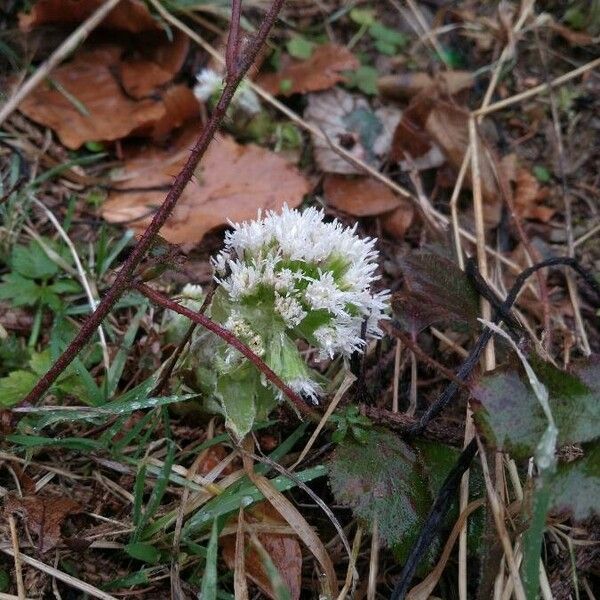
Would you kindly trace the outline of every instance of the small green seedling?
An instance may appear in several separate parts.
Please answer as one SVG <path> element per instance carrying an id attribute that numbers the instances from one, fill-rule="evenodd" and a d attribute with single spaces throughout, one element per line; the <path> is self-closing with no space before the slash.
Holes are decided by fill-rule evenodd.
<path id="1" fill-rule="evenodd" d="M 372 422 L 365 416 L 360 413 L 357 406 L 353 405 L 348 407 L 345 412 L 332 415 L 329 420 L 336 425 L 336 429 L 332 435 L 332 441 L 335 443 L 340 443 L 346 439 L 349 434 L 356 441 L 362 444 L 366 443 L 368 436 L 368 431 L 372 426 Z"/>

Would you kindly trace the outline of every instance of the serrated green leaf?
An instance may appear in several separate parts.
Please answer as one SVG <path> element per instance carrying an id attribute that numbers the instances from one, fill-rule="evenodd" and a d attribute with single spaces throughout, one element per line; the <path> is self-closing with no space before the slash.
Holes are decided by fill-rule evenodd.
<path id="1" fill-rule="evenodd" d="M 471 384 L 471 392 L 474 399 L 474 418 L 479 429 L 494 447 L 509 451 L 514 457 L 524 459 L 532 456 L 547 426 L 547 420 L 537 399 L 526 379 L 517 367 L 505 366 L 485 374 Z M 575 364 L 573 373 L 562 371 L 550 364 L 531 359 L 532 366 L 539 379 L 549 391 L 549 403 L 558 431 L 558 445 L 588 442 L 600 436 L 600 403 L 598 399 L 600 391 L 600 357 L 594 356 Z"/>
<path id="2" fill-rule="evenodd" d="M 19 370 L 9 373 L 6 377 L 0 378 L 0 406 L 4 408 L 8 408 L 20 402 L 33 388 L 37 382 L 38 377 L 29 371 Z"/>
<path id="3" fill-rule="evenodd" d="M 28 246 L 18 245 L 14 247 L 11 256 L 11 268 L 24 277 L 31 279 L 48 279 L 56 275 L 59 271 L 58 265 L 50 259 L 38 243 L 32 240 Z"/>
<path id="4" fill-rule="evenodd" d="M 161 555 L 160 551 L 157 548 L 150 544 L 142 542 L 134 542 L 124 546 L 124 551 L 131 557 L 149 564 L 155 564 L 159 562 Z"/>
<path id="5" fill-rule="evenodd" d="M 294 36 L 287 42 L 286 47 L 289 54 L 293 57 L 301 60 L 305 60 L 311 57 L 315 46 L 314 43 L 301 36 Z"/>
<path id="6" fill-rule="evenodd" d="M 347 438 L 338 446 L 329 465 L 330 485 L 337 501 L 352 508 L 355 515 L 371 526 L 376 519 L 382 540 L 399 555 L 406 554 L 419 533 L 421 525 L 431 505 L 431 499 L 417 453 L 399 438 L 391 433 L 375 429 L 368 431 L 368 438 L 364 445 Z"/>
<path id="7" fill-rule="evenodd" d="M 35 304 L 40 300 L 40 296 L 42 292 L 42 288 L 35 281 L 26 278 L 15 272 L 11 272 L 3 277 L 3 281 L 0 285 L 0 300 L 10 300 L 15 307 L 24 306 L 31 306 Z"/>

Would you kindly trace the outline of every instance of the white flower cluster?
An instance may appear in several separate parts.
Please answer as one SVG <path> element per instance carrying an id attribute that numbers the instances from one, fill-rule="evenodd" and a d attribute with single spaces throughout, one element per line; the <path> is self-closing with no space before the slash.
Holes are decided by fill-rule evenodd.
<path id="1" fill-rule="evenodd" d="M 374 239 L 361 239 L 356 234 L 356 227 L 346 228 L 338 220 L 328 223 L 324 222 L 324 212 L 310 208 L 301 213 L 285 206 L 280 214 L 270 211 L 255 221 L 232 225 L 234 229 L 226 234 L 225 248 L 213 261 L 217 281 L 226 293 L 230 304 L 248 309 L 259 306 L 262 311 L 269 311 L 291 338 L 302 337 L 319 349 L 321 357 L 332 357 L 338 353 L 346 356 L 364 348 L 365 342 L 361 337 L 362 324 L 366 319 L 366 334 L 368 338 L 380 337 L 382 333 L 377 322 L 382 319 L 389 300 L 389 291 L 373 292 L 370 287 L 379 277 L 375 274 L 377 253 Z"/>
<path id="2" fill-rule="evenodd" d="M 195 97 L 203 103 L 218 95 L 223 91 L 224 87 L 223 77 L 213 70 L 206 67 L 196 75 L 197 83 L 193 90 Z M 246 81 L 242 81 L 238 87 L 232 100 L 232 104 L 236 106 L 241 110 L 249 115 L 253 115 L 259 112 L 261 108 L 259 99 L 255 92 L 250 88 Z"/>

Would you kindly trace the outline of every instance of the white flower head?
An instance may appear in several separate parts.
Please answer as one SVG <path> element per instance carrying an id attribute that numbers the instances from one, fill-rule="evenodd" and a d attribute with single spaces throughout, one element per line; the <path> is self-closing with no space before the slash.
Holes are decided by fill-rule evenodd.
<path id="1" fill-rule="evenodd" d="M 241 310 L 260 310 L 272 315 L 292 339 L 303 338 L 318 348 L 321 356 L 349 355 L 364 348 L 366 342 L 361 337 L 362 324 L 366 321 L 366 338 L 376 338 L 382 335 L 378 320 L 384 319 L 389 300 L 389 291 L 373 292 L 372 285 L 377 279 L 377 253 L 374 239 L 361 239 L 356 233 L 356 226 L 348 228 L 338 221 L 324 222 L 324 211 L 310 208 L 302 212 L 290 209 L 286 204 L 281 212 L 270 211 L 251 222 L 231 224 L 233 229 L 226 234 L 224 250 L 213 260 L 217 280 L 225 291 L 232 306 L 239 306 Z"/>
<path id="2" fill-rule="evenodd" d="M 196 75 L 197 83 L 194 88 L 194 94 L 199 101 L 206 102 L 216 97 L 222 92 L 225 87 L 223 77 L 211 68 L 205 68 Z M 261 108 L 259 98 L 245 80 L 240 83 L 237 89 L 232 100 L 232 104 L 248 115 L 253 115 L 259 112 Z"/>

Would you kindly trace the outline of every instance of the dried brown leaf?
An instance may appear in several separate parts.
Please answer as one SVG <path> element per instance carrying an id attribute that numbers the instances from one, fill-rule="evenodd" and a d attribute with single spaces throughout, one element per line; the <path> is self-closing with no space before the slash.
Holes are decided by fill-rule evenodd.
<path id="1" fill-rule="evenodd" d="M 133 49 L 119 65 L 121 82 L 126 94 L 136 99 L 141 99 L 151 94 L 159 87 L 171 81 L 180 70 L 183 65 L 189 49 L 189 37 L 178 31 L 170 41 L 163 33 L 156 35 L 145 35 L 142 43 L 136 44 Z"/>
<path id="2" fill-rule="evenodd" d="M 259 533 L 258 538 L 267 552 L 289 590 L 292 600 L 296 600 L 300 597 L 301 587 L 302 557 L 301 548 L 296 536 L 267 533 Z M 253 582 L 270 598 L 277 599 L 258 552 L 250 543 L 248 534 L 245 538 L 246 551 L 245 556 L 246 576 Z M 261 502 L 245 513 L 246 527 L 251 528 L 255 524 L 279 526 L 287 523 L 269 502 Z M 235 566 L 235 551 L 236 535 L 224 536 L 221 540 L 222 555 L 229 568 L 233 570 Z"/>
<path id="3" fill-rule="evenodd" d="M 28 13 L 23 12 L 19 14 L 19 26 L 22 31 L 29 31 L 39 26 L 52 24 L 61 25 L 67 25 L 79 23 L 85 20 L 103 4 L 105 0 L 38 0 Z M 138 33 L 144 31 L 156 31 L 160 29 L 160 25 L 152 16 L 144 2 L 140 0 L 123 0 L 110 12 L 101 24 L 101 28 L 122 30 L 132 33 Z"/>
<path id="4" fill-rule="evenodd" d="M 397 208 L 388 214 L 382 215 L 381 222 L 383 229 L 389 236 L 397 240 L 403 239 L 406 233 L 412 224 L 414 219 L 414 206 L 407 200 L 403 199 L 402 205 Z"/>
<path id="5" fill-rule="evenodd" d="M 424 72 L 407 72 L 383 76 L 378 79 L 378 87 L 381 94 L 388 97 L 401 99 L 410 98 L 436 85 L 448 95 L 453 95 L 463 90 L 473 86 L 474 80 L 472 73 L 465 71 L 448 71 L 439 74 L 436 79 Z"/>
<path id="6" fill-rule="evenodd" d="M 81 510 L 79 504 L 70 498 L 62 497 L 43 497 L 32 495 L 20 497 L 10 494 L 5 497 L 5 511 L 10 514 L 19 515 L 38 538 L 38 547 L 42 554 L 55 547 L 61 539 L 61 527 L 66 517 Z"/>
<path id="7" fill-rule="evenodd" d="M 78 148 L 87 141 L 111 141 L 123 138 L 131 134 L 146 131 L 152 132 L 155 124 L 162 120 L 161 133 L 165 133 L 166 127 L 167 107 L 160 97 L 136 100 L 126 94 L 116 74 L 121 63 L 122 47 L 110 44 L 105 44 L 78 52 L 72 61 L 56 69 L 53 73 L 53 80 L 60 84 L 81 105 L 77 105 L 49 83 L 42 84 L 20 104 L 19 109 L 29 118 L 53 129 L 64 145 L 72 149 Z M 171 116 L 171 122 L 179 121 Z"/>
<path id="8" fill-rule="evenodd" d="M 384 184 L 371 177 L 365 176 L 350 177 L 336 174 L 327 174 L 323 182 L 324 194 L 328 205 L 354 216 L 361 217 L 374 216 L 389 212 L 403 205 L 403 199 L 392 191 Z"/>
<path id="9" fill-rule="evenodd" d="M 309 182 L 295 167 L 277 154 L 254 144 L 239 145 L 231 138 L 220 134 L 211 144 L 193 180 L 186 187 L 172 215 L 160 233 L 169 242 L 179 244 L 196 244 L 209 230 L 227 225 L 228 220 L 241 221 L 256 218 L 258 209 L 279 209 L 286 203 L 291 207 L 297 207 L 310 188 Z M 128 222 L 135 231 L 142 231 L 148 226 L 154 211 L 163 201 L 168 188 L 186 160 L 199 130 L 199 125 L 189 124 L 168 147 L 161 148 L 153 146 L 135 150 L 125 162 L 121 180 L 127 180 L 118 190 L 112 191 L 102 209 L 103 217 L 110 222 Z"/>
<path id="10" fill-rule="evenodd" d="M 358 60 L 346 47 L 335 44 L 327 44 L 318 46 L 307 60 L 299 61 L 287 56 L 283 60 L 282 68 L 276 73 L 266 73 L 259 78 L 258 84 L 271 94 L 289 96 L 296 93 L 305 93 L 325 90 L 346 79 L 342 71 L 355 70 L 361 65 Z M 282 89 L 282 82 L 290 82 L 287 86 Z"/>
<path id="11" fill-rule="evenodd" d="M 544 200 L 549 196 L 549 188 L 541 186 L 536 178 L 527 169 L 518 169 L 516 177 L 516 186 L 514 196 L 514 201 L 515 207 L 518 213 L 522 218 L 538 220 L 542 222 L 548 222 L 556 212 L 556 210 L 543 204 Z"/>

